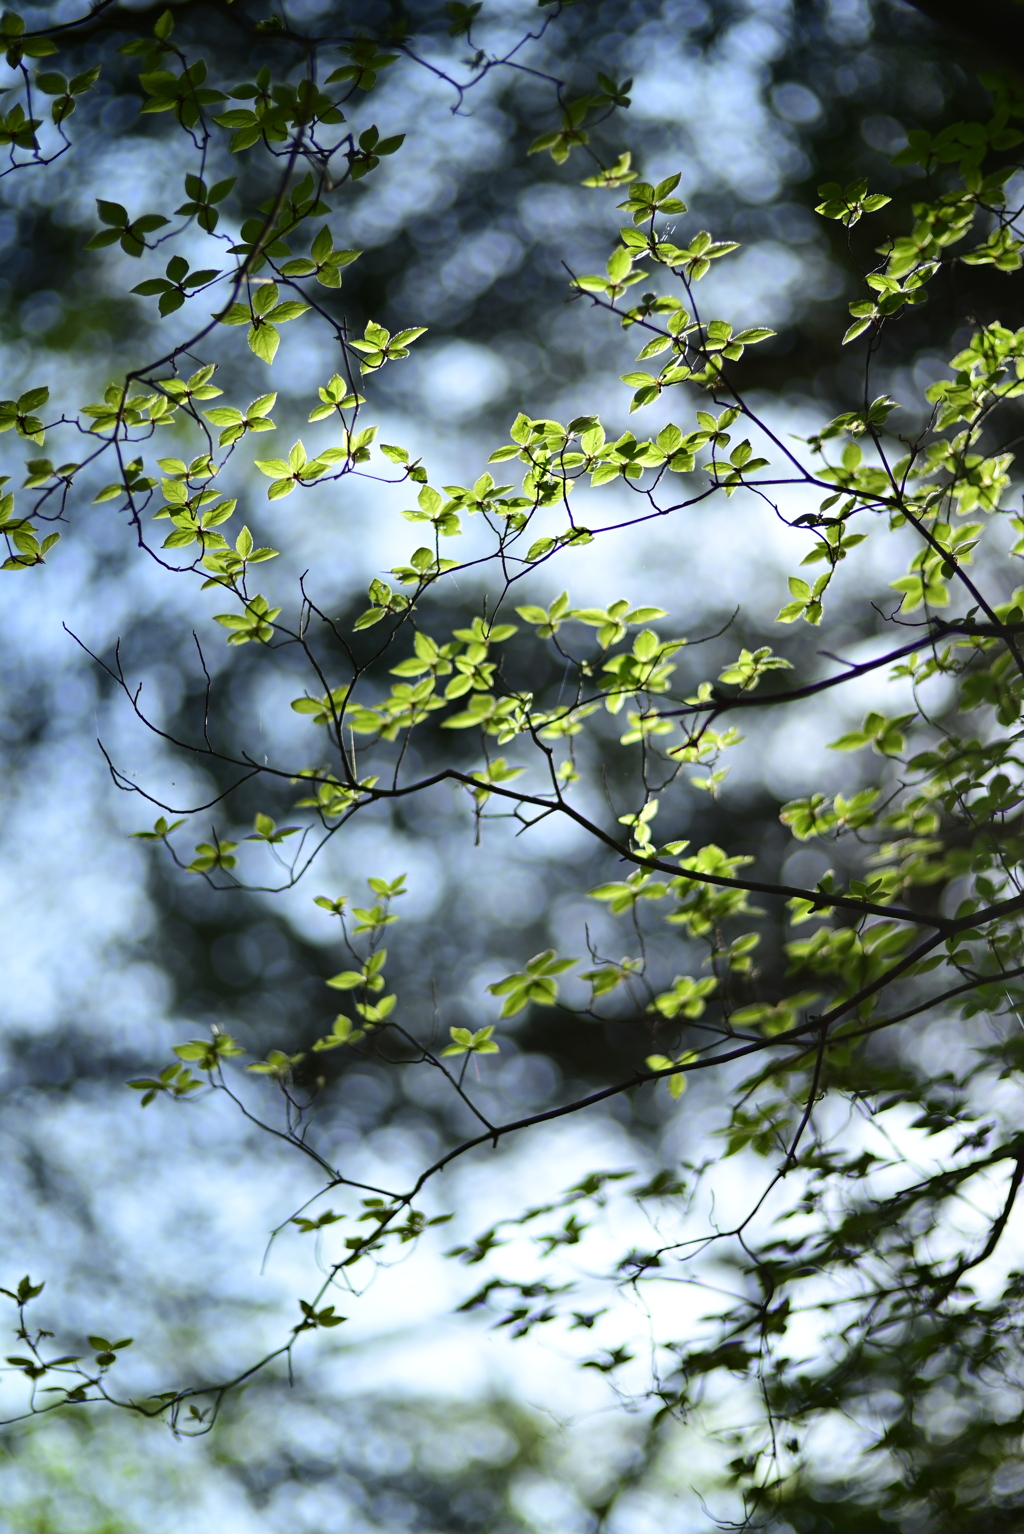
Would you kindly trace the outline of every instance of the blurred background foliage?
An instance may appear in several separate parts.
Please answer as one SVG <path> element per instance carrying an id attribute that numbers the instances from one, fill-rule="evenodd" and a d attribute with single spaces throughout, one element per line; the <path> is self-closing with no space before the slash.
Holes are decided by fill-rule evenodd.
<path id="1" fill-rule="evenodd" d="M 131 568 L 139 556 L 108 511 L 83 515 L 59 562 L 4 593 L 15 639 L 0 676 L 4 1010 L 0 1086 L 5 1158 L 4 1269 L 47 1271 L 64 1328 L 100 1313 L 158 1344 L 157 1361 L 205 1371 L 271 1337 L 293 1283 L 288 1266 L 257 1291 L 258 1242 L 294 1197 L 291 1173 L 270 1145 L 217 1114 L 140 1114 L 124 1080 L 150 1070 L 183 1029 L 222 1023 L 254 1050 L 308 1048 L 333 1011 L 322 983 L 339 965 L 328 922 L 309 913 L 326 871 L 294 899 L 218 895 L 125 839 L 147 816 L 116 793 L 93 740 L 99 735 L 129 776 L 176 771 L 157 740 L 136 734 L 104 677 L 63 631 L 61 621 L 110 658 L 115 643 L 170 735 L 195 735 L 204 709 L 204 677 L 179 597 Z M 461 1531 L 701 1529 L 734 1514 L 724 1468 L 693 1430 L 647 1424 L 577 1391 L 574 1359 L 540 1343 L 521 1360 L 450 1314 L 471 1284 L 428 1275 L 431 1315 L 396 1279 L 364 1336 L 337 1340 L 292 1387 L 264 1379 L 236 1398 L 214 1436 L 180 1445 L 159 1428 L 100 1416 L 16 1430 L 0 1446 L 0 1531 L 115 1530 Z M 985 108 L 965 50 L 897 0 L 579 0 L 548 31 L 538 63 L 580 93 L 599 72 L 633 81 L 631 110 L 610 117 L 594 142 L 606 162 L 627 143 L 646 174 L 683 173 L 680 190 L 699 222 L 743 249 L 712 281 L 717 312 L 779 331 L 747 364 L 747 385 L 798 428 L 856 403 L 862 375 L 836 346 L 868 245 L 905 225 L 915 170 L 891 164 L 912 127 L 936 128 Z M 551 89 L 526 75 L 497 75 L 453 117 L 451 93 L 405 64 L 374 95 L 375 121 L 410 135 L 401 154 L 345 201 L 341 242 L 364 250 L 335 301 L 351 324 L 428 325 L 420 356 L 380 378 L 371 406 L 459 476 L 500 440 L 517 409 L 564 418 L 586 408 L 626 425 L 621 373 L 633 349 L 607 318 L 567 299 L 566 275 L 602 266 L 613 224 L 608 202 L 580 187 L 581 166 L 526 153 Z M 0 180 L 0 344 L 5 372 L 93 389 L 158 333 L 151 306 L 107 290 L 81 246 L 94 227 L 93 197 L 138 163 L 160 120 L 138 117 L 137 73 L 126 58 L 80 107 L 75 154 L 47 171 Z M 397 989 L 429 1012 L 437 974 L 455 995 L 442 1021 L 477 1026 L 480 986 L 513 960 L 552 944 L 570 917 L 561 853 L 505 838 L 474 864 L 464 816 L 450 798 L 399 805 L 328 871 L 339 890 L 373 873 L 410 872 L 410 910 L 390 960 Z M 729 632 L 681 655 L 682 675 L 701 681 L 752 639 L 773 600 L 761 554 L 726 569 L 710 527 L 705 551 L 679 559 L 666 536 L 645 554 L 660 597 L 691 638 Z M 322 1134 L 391 1163 L 460 1133 L 460 1119 L 373 1064 L 332 1055 L 320 1109 Z M 605 1029 L 534 1009 L 502 1053 L 502 1096 L 527 1110 L 544 1105 L 562 1082 L 599 1086 L 645 1055 L 650 1043 L 634 1023 Z M 945 1485 L 961 1532 L 1019 1527 L 1018 1429 L 979 1419 L 972 1404 L 954 1431 L 936 1432 L 924 1473 Z M 1005 296 L 989 267 L 962 267 L 886 333 L 876 382 L 898 397 L 935 379 L 957 326 L 1000 317 Z M 826 1452 L 786 1514 L 796 1534 L 930 1528 L 884 1482 L 850 1488 Z M 725 839 L 778 868 L 789 751 L 765 739 L 766 771 L 728 799 L 696 805 L 702 841 Z M 655 1169 L 692 1153 L 664 1095 L 643 1090 L 603 1120 L 607 1155 Z M 297 24 L 384 36 L 405 15 L 413 36 L 447 37 L 444 6 L 294 0 L 287 13 Z M 381 560 L 375 508 L 366 496 L 354 521 L 307 551 L 311 561 L 338 561 L 338 608 L 353 617 Z M 179 39 L 197 25 L 225 71 L 251 76 L 271 54 L 236 26 L 229 6 L 175 4 Z M 818 184 L 864 177 L 894 200 L 866 234 L 814 217 Z M 242 651 L 217 710 L 226 743 L 266 706 L 256 655 Z M 114 7 L 102 48 L 148 33 L 163 5 Z M 297 348 L 285 365 L 284 418 L 328 361 Z M 830 638 L 839 651 L 868 637 L 859 602 Z M 503 1152 L 504 1188 L 522 1191 L 537 1166 Z M 530 6 L 495 7 L 507 33 L 534 23 Z M 73 5 L 25 8 L 29 25 L 69 19 Z M 619 725 L 609 722 L 608 791 L 615 796 Z M 758 956 L 767 977 L 780 967 L 779 933 Z M 73 68 L 99 60 L 96 40 L 81 43 Z M 795 662 L 817 642 L 808 630 L 786 650 Z M 241 805 L 288 818 L 282 802 Z M 431 735 L 417 747 L 429 769 Z"/>

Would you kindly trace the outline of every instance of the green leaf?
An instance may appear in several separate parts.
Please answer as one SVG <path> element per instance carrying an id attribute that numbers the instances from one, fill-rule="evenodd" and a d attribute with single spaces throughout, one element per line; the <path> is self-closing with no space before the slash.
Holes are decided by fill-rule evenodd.
<path id="1" fill-rule="evenodd" d="M 120 204 L 97 199 L 97 208 L 101 221 L 109 225 L 120 227 L 126 226 L 129 220 L 127 210 Z"/>
<path id="2" fill-rule="evenodd" d="M 250 349 L 255 355 L 268 364 L 272 363 L 279 347 L 280 339 L 279 333 L 274 325 L 264 320 L 259 325 L 253 324 L 250 328 L 248 334 L 248 344 Z"/>
<path id="3" fill-rule="evenodd" d="M 342 990 L 351 990 L 364 983 L 364 977 L 362 972 L 354 971 L 344 971 L 330 979 L 325 983 L 332 988 Z"/>
<path id="4" fill-rule="evenodd" d="M 288 300 L 278 304 L 270 310 L 270 316 L 276 324 L 288 322 L 309 311 L 310 305 L 297 301 Z"/>

